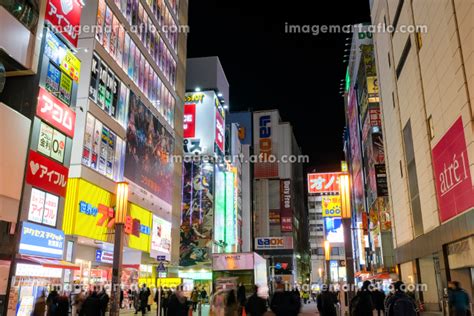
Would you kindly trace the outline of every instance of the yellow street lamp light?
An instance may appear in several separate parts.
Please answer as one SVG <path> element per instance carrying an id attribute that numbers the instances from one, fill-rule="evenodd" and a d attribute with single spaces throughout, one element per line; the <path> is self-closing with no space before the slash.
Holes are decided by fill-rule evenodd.
<path id="1" fill-rule="evenodd" d="M 341 174 L 339 179 L 340 183 L 340 187 L 341 209 L 341 217 L 344 218 L 351 218 L 351 213 L 350 192 L 350 186 L 349 175 L 347 174 Z"/>

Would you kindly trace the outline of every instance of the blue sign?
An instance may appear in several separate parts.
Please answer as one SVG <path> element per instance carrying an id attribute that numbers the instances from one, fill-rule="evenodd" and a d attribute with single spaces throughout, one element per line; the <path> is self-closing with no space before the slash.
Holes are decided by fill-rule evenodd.
<path id="1" fill-rule="evenodd" d="M 342 222 L 341 218 L 337 217 L 324 217 L 324 224 L 326 235 L 326 240 L 327 240 L 331 243 L 340 243 L 344 242 L 344 238 Z"/>
<path id="2" fill-rule="evenodd" d="M 160 262 L 159 265 L 158 265 L 156 270 L 158 271 L 156 272 L 166 272 L 166 269 L 163 262 Z"/>
<path id="3" fill-rule="evenodd" d="M 166 256 L 162 255 L 158 255 L 157 257 L 157 261 L 165 261 L 166 260 Z"/>
<path id="4" fill-rule="evenodd" d="M 30 255 L 60 259 L 63 259 L 63 251 L 65 235 L 63 231 L 27 222 L 23 222 L 19 250 L 20 254 Z"/>
<path id="5" fill-rule="evenodd" d="M 283 268 L 282 267 L 280 263 L 276 263 L 275 265 L 275 269 L 279 270 L 279 269 Z"/>

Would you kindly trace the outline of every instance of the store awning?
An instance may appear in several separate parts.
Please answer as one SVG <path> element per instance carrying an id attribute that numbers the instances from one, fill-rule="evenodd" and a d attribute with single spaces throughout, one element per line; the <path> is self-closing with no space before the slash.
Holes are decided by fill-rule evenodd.
<path id="1" fill-rule="evenodd" d="M 390 273 L 386 272 L 382 272 L 384 273 L 379 273 L 375 275 L 369 277 L 368 280 L 380 280 L 391 279 L 391 277 Z"/>
<path id="2" fill-rule="evenodd" d="M 29 256 L 22 255 L 20 259 L 21 262 L 25 263 L 38 264 L 44 267 L 55 268 L 65 269 L 72 270 L 79 270 L 81 266 L 63 260 L 44 258 Z"/>

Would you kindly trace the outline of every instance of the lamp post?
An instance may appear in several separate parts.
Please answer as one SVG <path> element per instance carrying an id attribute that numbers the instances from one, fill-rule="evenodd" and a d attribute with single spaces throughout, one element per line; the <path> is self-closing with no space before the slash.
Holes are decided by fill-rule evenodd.
<path id="1" fill-rule="evenodd" d="M 325 257 L 326 267 L 326 280 L 328 287 L 330 283 L 331 282 L 330 267 L 330 259 L 331 251 L 330 242 L 327 240 L 325 240 L 324 243 Z"/>
<path id="2" fill-rule="evenodd" d="M 116 199 L 115 220 L 114 250 L 113 257 L 112 281 L 111 302 L 111 310 L 110 315 L 115 316 L 119 315 L 120 305 L 119 307 L 121 284 L 121 270 L 123 254 L 124 232 L 124 226 L 127 214 L 128 196 L 128 182 L 119 182 L 117 185 Z"/>
<path id="3" fill-rule="evenodd" d="M 348 289 L 347 293 L 349 303 L 352 298 L 354 294 L 353 286 L 354 282 L 354 265 L 352 243 L 351 216 L 350 184 L 349 176 L 346 172 L 340 175 L 340 187 L 341 209 L 341 213 L 343 229 L 345 250 L 346 272 L 347 281 Z"/>

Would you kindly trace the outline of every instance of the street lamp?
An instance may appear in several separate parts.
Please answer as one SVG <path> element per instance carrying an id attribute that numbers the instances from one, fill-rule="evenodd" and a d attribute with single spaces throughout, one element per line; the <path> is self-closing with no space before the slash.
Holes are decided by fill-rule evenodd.
<path id="1" fill-rule="evenodd" d="M 326 277 L 327 281 L 327 285 L 329 285 L 331 281 L 330 270 L 330 261 L 331 251 L 330 242 L 327 240 L 325 240 L 324 243 L 325 256 L 326 266 L 326 272 L 327 276 Z"/>
<path id="2" fill-rule="evenodd" d="M 112 283 L 111 300 L 111 310 L 110 315 L 113 316 L 119 315 L 120 306 L 119 305 L 120 300 L 121 270 L 123 254 L 124 240 L 124 226 L 127 214 L 128 198 L 128 182 L 119 182 L 117 185 L 116 197 L 115 220 L 114 252 L 113 255 Z"/>
<path id="3" fill-rule="evenodd" d="M 344 237 L 346 269 L 347 285 L 349 286 L 348 295 L 348 301 L 350 302 L 354 294 L 353 288 L 354 280 L 354 271 L 353 256 L 352 241 L 351 220 L 352 214 L 351 216 L 350 183 L 349 175 L 347 172 L 347 166 L 344 161 L 341 165 L 344 173 L 340 175 L 340 187 L 341 209 L 341 213 Z"/>

